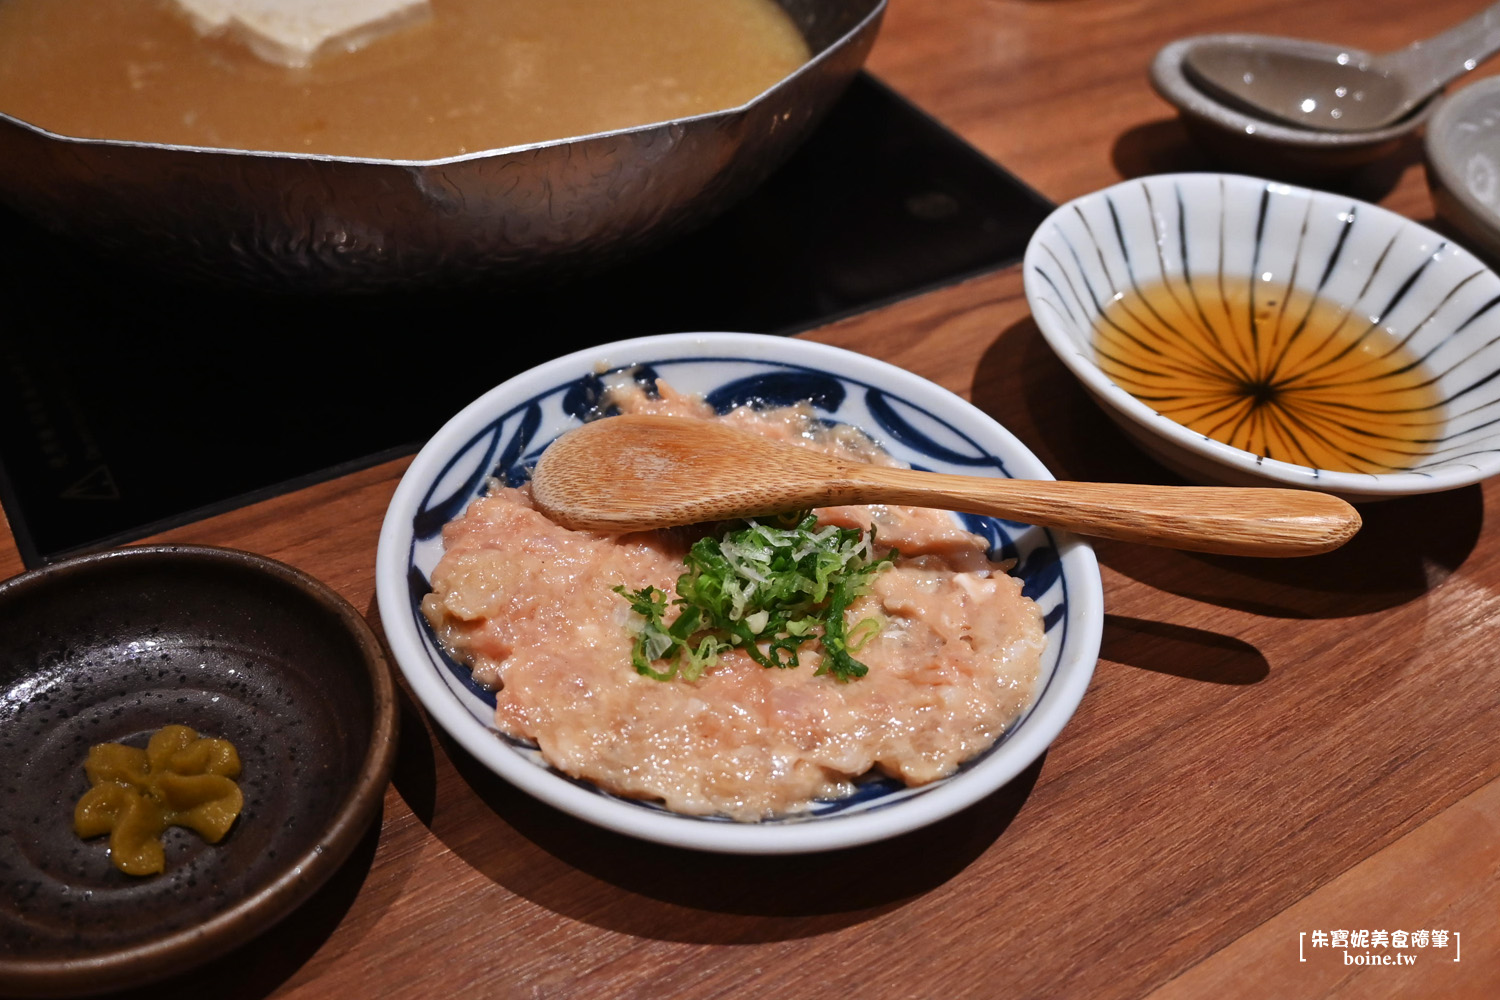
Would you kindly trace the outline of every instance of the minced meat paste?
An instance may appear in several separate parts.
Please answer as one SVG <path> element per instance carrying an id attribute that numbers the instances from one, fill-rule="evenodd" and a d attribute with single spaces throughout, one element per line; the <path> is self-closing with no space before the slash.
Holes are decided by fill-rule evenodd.
<path id="1" fill-rule="evenodd" d="M 847 624 L 874 618 L 880 630 L 858 650 L 869 674 L 849 682 L 816 673 L 819 652 L 811 647 L 796 669 L 767 669 L 735 649 L 695 680 L 656 680 L 631 668 L 631 609 L 616 588 L 673 590 L 694 534 L 689 530 L 613 535 L 564 529 L 534 509 L 528 489 L 495 485 L 444 530 L 445 555 L 435 569 L 422 609 L 447 648 L 497 693 L 496 726 L 511 736 L 534 742 L 553 767 L 623 796 L 660 801 L 670 810 L 750 821 L 795 813 L 816 800 L 848 796 L 860 776 L 876 771 L 914 786 L 941 778 L 992 744 L 1032 700 L 1044 638 L 1041 616 L 1016 579 L 987 557 L 987 544 L 944 511 L 894 506 L 848 506 L 818 510 L 820 522 L 875 530 L 876 553 L 899 550 L 894 565 L 880 572 L 846 614 Z M 747 431 L 867 462 L 897 464 L 855 428 L 825 426 L 808 406 L 768 409 L 743 407 L 718 417 L 706 403 L 659 385 L 653 394 L 632 383 L 614 388 L 611 403 L 621 410 L 723 420 Z"/>

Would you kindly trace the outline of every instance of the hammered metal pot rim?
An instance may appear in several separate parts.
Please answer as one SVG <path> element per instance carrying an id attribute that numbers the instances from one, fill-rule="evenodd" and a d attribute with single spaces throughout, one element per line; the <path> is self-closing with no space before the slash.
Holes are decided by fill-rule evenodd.
<path id="1" fill-rule="evenodd" d="M 309 153 L 279 150 L 205 146 L 77 136 L 55 132 L 0 110 L 0 120 L 51 140 L 82 146 L 98 146 L 156 150 L 213 156 L 232 156 L 409 167 L 436 167 L 528 152 L 535 150 L 677 127 L 743 114 L 779 91 L 790 87 L 801 77 L 810 75 L 845 44 L 883 16 L 888 0 L 872 0 L 870 10 L 855 24 L 792 71 L 741 104 L 704 113 L 654 121 L 626 127 L 533 142 L 502 146 L 444 157 L 414 159 Z"/>
<path id="2" fill-rule="evenodd" d="M 710 113 L 605 132 L 424 160 L 383 159 L 67 137 L 0 113 L 0 201 L 51 233 L 94 248 L 104 257 L 216 286 L 280 292 L 362 292 L 443 287 L 585 272 L 621 262 L 702 226 L 757 188 L 812 132 L 859 72 L 878 32 L 888 0 L 777 0 L 809 43 L 812 58 L 746 104 Z"/>

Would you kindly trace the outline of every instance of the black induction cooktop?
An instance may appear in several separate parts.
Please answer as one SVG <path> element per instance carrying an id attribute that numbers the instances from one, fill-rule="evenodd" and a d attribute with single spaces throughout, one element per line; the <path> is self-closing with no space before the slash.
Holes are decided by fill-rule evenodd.
<path id="1" fill-rule="evenodd" d="M 1014 263 L 1051 205 L 874 78 L 863 74 L 795 157 L 747 200 L 701 231 L 609 271 L 546 286 L 348 296 L 276 296 L 191 286 L 53 239 L 11 215 L 0 216 L 0 497 L 28 566 L 144 536 L 165 527 L 415 450 L 454 412 L 492 386 L 547 358 L 621 337 L 690 330 L 729 330 L 789 334 L 929 288 Z"/>

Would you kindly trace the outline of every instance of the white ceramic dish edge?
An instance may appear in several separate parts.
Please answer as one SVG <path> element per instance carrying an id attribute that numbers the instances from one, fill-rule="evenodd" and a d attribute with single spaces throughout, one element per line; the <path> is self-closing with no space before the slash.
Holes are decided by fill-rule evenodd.
<path id="1" fill-rule="evenodd" d="M 1500 124 L 1500 78 L 1489 76 L 1441 98 L 1423 136 L 1427 181 L 1440 217 L 1491 261 L 1500 260 L 1500 152 L 1494 147 Z"/>

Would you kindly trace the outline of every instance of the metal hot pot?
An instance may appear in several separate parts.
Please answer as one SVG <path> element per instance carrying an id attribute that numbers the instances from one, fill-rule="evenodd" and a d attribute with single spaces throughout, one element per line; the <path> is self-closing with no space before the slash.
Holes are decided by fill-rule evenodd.
<path id="1" fill-rule="evenodd" d="M 446 284 L 597 266 L 691 230 L 731 205 L 769 176 L 809 134 L 861 67 L 876 37 L 886 0 L 777 0 L 805 34 L 813 59 L 741 108 L 628 129 L 423 162 L 213 149 L 66 137 L 0 114 L 0 201 L 50 230 L 171 271 L 221 282 L 282 290 L 337 291 Z"/>

